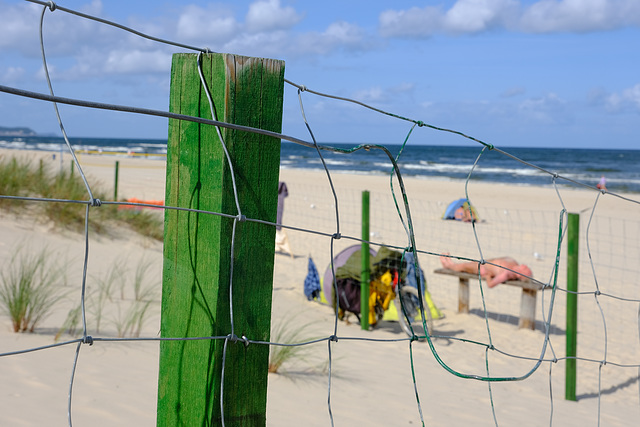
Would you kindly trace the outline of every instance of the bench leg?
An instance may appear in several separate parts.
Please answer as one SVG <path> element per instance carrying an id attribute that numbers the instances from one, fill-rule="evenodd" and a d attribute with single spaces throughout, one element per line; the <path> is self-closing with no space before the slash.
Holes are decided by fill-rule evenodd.
<path id="1" fill-rule="evenodd" d="M 469 313 L 469 279 L 459 278 L 459 300 L 458 313 Z"/>
<path id="2" fill-rule="evenodd" d="M 523 289 L 522 293 L 521 302 L 521 306 L 519 324 L 519 328 L 523 328 L 535 330 L 535 313 L 536 307 L 537 291 L 533 290 Z"/>

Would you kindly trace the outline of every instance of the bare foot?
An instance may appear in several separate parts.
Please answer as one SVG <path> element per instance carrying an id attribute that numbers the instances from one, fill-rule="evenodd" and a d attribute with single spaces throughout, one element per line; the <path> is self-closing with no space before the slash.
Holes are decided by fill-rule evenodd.
<path id="1" fill-rule="evenodd" d="M 440 260 L 443 267 L 449 269 L 453 269 L 455 263 L 450 257 L 446 256 L 439 256 Z M 442 255 L 449 255 L 449 253 L 446 253 Z"/>

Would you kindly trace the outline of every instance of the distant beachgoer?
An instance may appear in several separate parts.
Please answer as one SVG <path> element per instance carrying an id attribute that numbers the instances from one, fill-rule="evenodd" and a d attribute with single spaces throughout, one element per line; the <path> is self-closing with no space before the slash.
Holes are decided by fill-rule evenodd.
<path id="1" fill-rule="evenodd" d="M 603 174 L 599 182 L 596 186 L 598 189 L 605 191 L 607 190 L 606 187 L 606 179 Z"/>
<path id="2" fill-rule="evenodd" d="M 461 198 L 450 203 L 447 208 L 443 214 L 442 218 L 448 220 L 455 220 L 465 222 L 473 222 L 478 221 L 478 216 L 476 211 L 474 207 L 470 204 L 469 200 L 465 198 Z"/>
<path id="3" fill-rule="evenodd" d="M 459 221 L 466 222 L 472 222 L 473 219 L 472 214 L 470 209 L 463 206 L 459 208 L 454 212 L 454 219 Z"/>
<path id="4" fill-rule="evenodd" d="M 487 283 L 488 287 L 492 288 L 501 283 L 511 280 L 515 280 L 528 281 L 533 274 L 529 267 L 523 264 L 519 264 L 516 260 L 510 257 L 501 257 L 488 260 L 486 264 L 480 265 L 480 275 Z M 456 263 L 449 257 L 441 255 L 440 260 L 444 268 L 460 272 L 465 272 L 471 274 L 478 274 L 479 262 L 464 262 Z"/>

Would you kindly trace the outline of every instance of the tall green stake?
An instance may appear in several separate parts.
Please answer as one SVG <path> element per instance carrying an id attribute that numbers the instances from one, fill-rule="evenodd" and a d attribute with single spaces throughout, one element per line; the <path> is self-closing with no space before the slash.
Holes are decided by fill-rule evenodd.
<path id="1" fill-rule="evenodd" d="M 577 307 L 578 273 L 579 237 L 579 214 L 568 214 L 567 245 L 567 282 L 566 337 L 566 358 L 565 395 L 565 399 L 575 401 L 576 399 L 576 379 L 577 333 Z"/>
<path id="2" fill-rule="evenodd" d="M 233 327 L 234 336 L 263 341 L 269 341 L 275 241 L 275 228 L 249 221 L 237 221 L 233 240 L 234 219 L 201 212 L 208 211 L 238 216 L 234 194 L 235 184 L 242 215 L 271 222 L 276 221 L 280 152 L 280 140 L 252 133 L 220 129 L 232 162 L 235 180 L 214 127 L 186 121 L 170 120 L 167 160 L 166 199 L 167 206 L 190 208 L 199 212 L 167 210 L 165 216 L 161 336 L 166 338 L 230 336 Z M 231 340 L 205 339 L 185 341 L 162 341 L 160 345 L 157 426 L 252 426 L 265 426 L 269 346 Z M 203 55 L 203 74 L 212 94 L 219 121 L 281 132 L 284 77 L 284 62 L 275 60 L 243 57 L 226 54 Z M 209 103 L 200 81 L 196 54 L 174 54 L 172 64 L 170 111 L 186 115 L 211 118 Z"/>
<path id="3" fill-rule="evenodd" d="M 119 168 L 119 161 L 116 161 L 115 164 L 115 169 L 114 188 L 114 193 L 113 200 L 116 201 L 117 201 L 118 192 L 118 188 Z"/>
<path id="4" fill-rule="evenodd" d="M 361 235 L 363 241 L 361 245 L 361 261 L 362 265 L 361 274 L 361 329 L 365 330 L 369 330 L 369 299 L 370 265 L 369 267 L 370 259 L 369 244 L 367 243 L 369 240 L 369 191 L 362 191 L 362 226 Z"/>

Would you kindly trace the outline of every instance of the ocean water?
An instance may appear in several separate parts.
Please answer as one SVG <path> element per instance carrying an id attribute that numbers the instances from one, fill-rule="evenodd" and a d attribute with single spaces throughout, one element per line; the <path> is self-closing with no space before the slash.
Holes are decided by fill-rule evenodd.
<path id="1" fill-rule="evenodd" d="M 471 176 L 472 180 L 530 185 L 550 185 L 553 177 L 540 169 L 589 185 L 595 185 L 603 174 L 607 181 L 607 190 L 618 193 L 640 193 L 640 150 L 621 150 L 501 147 L 502 150 L 523 161 L 539 167 L 534 168 L 494 150 L 484 150 Z M 466 179 L 482 150 L 482 146 L 414 146 L 406 146 L 398 160 L 401 173 L 405 176 L 450 179 Z M 377 149 L 338 153 L 320 150 L 328 168 L 333 172 L 344 172 L 364 174 L 387 174 L 391 172 L 392 165 L 387 154 Z M 70 142 L 76 150 L 101 151 L 104 155 L 113 152 L 158 157 L 166 155 L 167 147 L 166 140 L 143 139 L 70 138 Z M 322 169 L 322 163 L 315 149 L 283 141 L 281 152 L 281 166 L 285 168 Z M 0 137 L 0 148 L 31 149 L 57 152 L 66 149 L 63 138 L 38 136 L 34 137 Z M 387 145 L 391 155 L 395 158 L 401 149 L 400 145 Z M 345 151 L 354 148 L 354 144 L 327 144 Z M 559 178 L 558 185 L 573 185 Z"/>
<path id="2" fill-rule="evenodd" d="M 551 149 L 547 148 L 502 148 L 500 149 L 523 161 L 532 164 L 545 171 L 530 166 L 494 150 L 482 150 L 481 146 L 464 147 L 434 146 L 406 146 L 398 159 L 401 173 L 405 176 L 451 179 L 467 179 L 477 158 L 478 160 L 471 176 L 472 180 L 530 185 L 552 185 L 553 177 L 545 170 L 576 181 L 595 186 L 604 174 L 608 191 L 622 193 L 640 193 L 640 150 Z M 387 154 L 380 150 L 363 150 L 350 154 L 340 154 L 332 153 L 321 151 L 329 170 L 369 174 L 390 173 L 392 165 Z M 316 150 L 289 143 L 282 143 L 281 162 L 282 167 L 301 168 L 318 168 L 322 166 Z M 386 146 L 395 159 L 401 148 L 397 145 Z M 353 145 L 333 144 L 331 145 L 343 149 L 353 148 Z M 574 185 L 565 180 L 560 179 L 556 181 L 560 185 Z"/>

